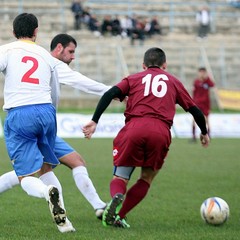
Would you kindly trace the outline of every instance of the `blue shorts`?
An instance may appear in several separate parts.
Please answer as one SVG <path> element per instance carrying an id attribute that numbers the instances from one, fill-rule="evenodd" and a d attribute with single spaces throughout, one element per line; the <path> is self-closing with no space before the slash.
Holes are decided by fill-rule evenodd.
<path id="1" fill-rule="evenodd" d="M 62 139 L 57 136 L 56 136 L 54 152 L 57 158 L 60 159 L 66 155 L 67 155 L 75 151 L 71 146 Z"/>
<path id="2" fill-rule="evenodd" d="M 9 110 L 4 124 L 4 131 L 7 149 L 10 158 L 17 176 L 25 176 L 30 175 L 39 171 L 44 163 L 47 163 L 51 165 L 58 165 L 59 162 L 53 151 L 54 150 L 56 135 L 56 111 L 52 104 L 39 104 L 35 105 L 30 105 L 14 108 Z"/>

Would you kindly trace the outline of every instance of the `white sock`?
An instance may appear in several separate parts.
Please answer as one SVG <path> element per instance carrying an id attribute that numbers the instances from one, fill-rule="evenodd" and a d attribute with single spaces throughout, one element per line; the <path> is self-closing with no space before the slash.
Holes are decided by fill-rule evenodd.
<path id="1" fill-rule="evenodd" d="M 50 196 L 46 196 L 46 192 L 48 191 L 48 187 L 38 178 L 37 177 L 27 176 L 28 177 L 24 177 L 21 181 L 21 186 L 22 188 L 28 195 L 40 198 L 45 198 L 47 201 L 47 197 L 50 198 L 48 197 Z"/>
<path id="2" fill-rule="evenodd" d="M 79 166 L 73 169 L 72 168 L 73 177 L 75 181 L 76 185 L 80 191 L 87 200 L 92 206 L 95 209 L 104 208 L 106 205 L 106 203 L 102 201 L 99 197 L 93 184 L 90 178 L 89 177 L 86 167 L 82 166 Z"/>
<path id="3" fill-rule="evenodd" d="M 60 200 L 61 201 L 61 205 L 64 209 L 64 204 L 62 191 L 62 187 L 58 179 L 54 173 L 55 172 L 52 171 L 48 172 L 40 176 L 40 178 L 44 184 L 49 185 L 53 185 L 58 188 Z"/>
<path id="4" fill-rule="evenodd" d="M 19 184 L 19 180 L 15 172 L 16 171 L 11 171 L 6 173 L 1 176 L 0 177 L 0 193 L 4 192 L 10 189 Z"/>

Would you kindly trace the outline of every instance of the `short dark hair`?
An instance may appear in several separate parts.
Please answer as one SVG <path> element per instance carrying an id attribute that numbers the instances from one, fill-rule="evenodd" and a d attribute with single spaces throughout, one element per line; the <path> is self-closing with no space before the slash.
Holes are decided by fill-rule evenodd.
<path id="1" fill-rule="evenodd" d="M 36 16 L 30 13 L 23 13 L 21 14 L 20 14 L 14 19 L 13 24 L 13 30 L 15 35 L 17 39 L 21 38 L 28 37 L 30 38 L 34 36 L 34 32 L 37 27 L 38 29 L 38 20 Z"/>
<path id="2" fill-rule="evenodd" d="M 166 61 L 166 56 L 163 50 L 159 48 L 154 47 L 147 50 L 144 55 L 144 63 L 146 66 L 147 67 L 154 66 L 161 67 Z"/>
<path id="3" fill-rule="evenodd" d="M 53 51 L 56 47 L 58 43 L 61 43 L 64 48 L 65 48 L 72 42 L 77 48 L 77 43 L 75 39 L 71 36 L 67 34 L 62 33 L 57 35 L 52 39 L 50 46 L 50 50 Z"/>
<path id="4" fill-rule="evenodd" d="M 199 66 L 198 71 L 207 71 L 205 67 L 200 67 Z"/>

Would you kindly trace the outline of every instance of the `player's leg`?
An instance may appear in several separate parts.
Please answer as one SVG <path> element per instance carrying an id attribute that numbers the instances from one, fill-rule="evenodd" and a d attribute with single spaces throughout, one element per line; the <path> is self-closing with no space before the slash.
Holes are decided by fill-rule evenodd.
<path id="1" fill-rule="evenodd" d="M 118 214 L 120 218 L 120 219 L 124 219 L 126 216 L 128 212 L 129 212 L 143 200 L 147 194 L 151 184 L 154 178 L 157 174 L 159 170 L 154 170 L 151 168 L 142 167 L 141 173 L 140 177 L 134 185 L 128 190 L 126 194 L 125 199 L 120 210 Z"/>
<path id="2" fill-rule="evenodd" d="M 205 119 L 208 133 L 208 134 L 210 138 L 210 130 L 209 119 L 208 115 L 205 115 Z"/>
<path id="3" fill-rule="evenodd" d="M 26 192 L 30 195 L 36 197 L 44 198 L 44 196 L 47 201 L 49 201 L 49 194 L 45 195 L 47 191 L 43 185 L 35 178 L 24 178 L 23 184 L 21 184 L 22 188 Z M 10 172 L 3 174 L 0 178 L 0 191 L 1 193 L 8 190 L 17 185 L 20 183 L 15 171 L 10 171 Z M 44 184 L 48 186 L 51 185 L 56 186 L 59 191 L 60 202 L 62 203 L 62 207 L 64 208 L 64 204 L 62 194 L 62 188 L 60 183 L 56 177 L 54 177 L 54 173 L 51 171 L 46 173 L 40 177 L 40 180 L 42 180 Z M 58 227 L 62 233 L 64 228 L 64 232 L 69 231 L 75 231 L 71 223 L 67 218 L 66 220 L 67 224 L 65 224 L 64 226 Z M 31 185 L 29 185 L 28 181 L 31 181 Z M 67 225 L 67 229 L 66 230 L 66 225 Z"/>
<path id="4" fill-rule="evenodd" d="M 101 200 L 89 176 L 86 166 L 85 162 L 81 155 L 78 153 L 68 144 L 62 139 L 58 137 L 56 137 L 55 146 L 55 153 L 61 163 L 69 167 L 72 171 L 73 177 L 76 185 L 79 190 L 90 204 L 94 208 L 96 216 L 101 219 L 102 218 L 102 214 L 106 206 L 106 203 Z"/>
<path id="5" fill-rule="evenodd" d="M 111 197 L 113 197 L 118 193 L 125 195 L 125 194 L 127 190 L 127 185 L 135 169 L 135 167 L 130 167 L 114 166 L 113 173 L 113 177 L 110 183 L 110 193 Z"/>
<path id="6" fill-rule="evenodd" d="M 0 193 L 2 193 L 18 185 L 19 185 L 19 180 L 15 172 L 16 171 L 12 171 L 8 172 L 0 176 Z"/>
<path id="7" fill-rule="evenodd" d="M 142 151 L 140 154 L 138 150 L 140 142 L 139 137 L 140 132 L 135 130 L 132 126 L 132 123 L 128 123 L 121 129 L 116 137 L 113 142 L 113 159 L 115 168 L 113 172 L 114 176 L 110 184 L 110 192 L 112 199 L 104 212 L 103 217 L 103 225 L 105 226 L 109 225 L 113 225 L 116 216 L 123 201 L 123 196 L 125 195 L 127 188 L 127 184 L 134 170 L 137 165 L 133 159 L 137 158 L 140 159 L 142 158 Z M 135 122 L 133 119 L 133 126 Z"/>
<path id="8" fill-rule="evenodd" d="M 22 189 L 30 196 L 41 198 L 45 198 L 48 203 L 50 210 L 52 216 L 58 227 L 65 225 L 66 221 L 66 212 L 60 202 L 59 196 L 59 192 L 56 186 L 52 185 L 45 185 L 39 178 L 32 176 L 34 175 L 28 175 L 30 176 L 19 177 L 19 179 Z"/>
<path id="9" fill-rule="evenodd" d="M 196 135 L 196 124 L 194 120 L 192 122 L 192 137 L 191 141 L 194 142 L 198 141 L 197 140 Z"/>
<path id="10" fill-rule="evenodd" d="M 140 177 L 137 181 L 127 192 L 121 208 L 114 222 L 114 226 L 126 228 L 131 227 L 126 222 L 125 218 L 127 214 L 143 200 L 147 194 L 149 190 L 151 184 L 154 178 L 157 174 L 159 170 L 162 166 L 168 152 L 169 146 L 171 142 L 171 135 L 169 129 L 165 124 L 160 121 L 156 119 L 151 119 L 151 121 L 142 119 L 142 123 L 135 123 L 134 126 L 139 130 L 132 129 L 128 130 L 128 137 L 132 138 L 129 144 L 131 149 L 125 149 L 125 151 L 128 155 L 127 162 L 132 164 L 134 166 L 141 166 L 141 173 Z M 137 128 L 141 125 L 146 127 L 144 128 Z"/>
<path id="11" fill-rule="evenodd" d="M 142 201 L 147 194 L 150 187 L 152 181 L 159 171 L 157 170 L 154 171 L 152 168 L 142 168 L 141 175 L 139 179 L 127 192 L 124 201 L 124 195 L 126 191 L 126 187 L 120 188 L 122 184 L 126 185 L 131 176 L 132 172 L 134 168 L 130 167 L 117 167 L 115 173 L 118 177 L 115 176 L 110 184 L 113 185 L 118 184 L 120 187 L 114 187 L 112 190 L 113 197 L 111 201 L 104 212 L 103 219 L 103 226 L 112 225 L 118 227 L 125 228 L 129 228 L 130 226 L 125 219 L 128 212 L 129 212 Z"/>
<path id="12" fill-rule="evenodd" d="M 64 205 L 62 189 L 61 185 L 57 177 L 52 171 L 52 166 L 55 166 L 60 163 L 57 158 L 57 157 L 53 151 L 55 145 L 56 137 L 56 130 L 54 133 L 54 126 L 50 129 L 48 125 L 44 130 L 42 135 L 38 139 L 38 146 L 41 152 L 44 157 L 44 162 L 47 163 L 43 165 L 40 172 L 41 178 L 47 186 L 52 185 L 56 187 L 50 189 L 49 194 L 50 192 L 49 206 L 50 210 L 60 232 L 68 232 L 75 231 L 71 223 L 68 219 L 66 215 L 66 211 Z M 46 120 L 42 122 L 46 122 Z"/>
<path id="13" fill-rule="evenodd" d="M 43 169 L 42 169 L 41 176 L 39 177 L 42 182 L 46 185 L 48 186 L 51 185 L 55 186 L 58 190 L 59 194 L 59 200 L 60 206 L 64 209 L 65 209 L 63 195 L 62 191 L 62 187 L 58 179 L 54 173 L 51 169 L 48 172 L 46 168 L 45 168 Z M 64 224 L 59 226 L 59 225 L 57 226 L 60 232 L 71 232 L 75 231 L 75 229 L 69 219 L 66 216 L 66 220 Z M 44 173 L 43 175 L 42 173 L 43 171 Z"/>
<path id="14" fill-rule="evenodd" d="M 115 165 L 114 169 L 114 173 L 113 171 L 114 176 L 110 184 L 110 193 L 112 197 L 112 199 L 107 206 L 103 214 L 103 217 L 102 222 L 104 226 L 113 225 L 115 221 L 115 219 L 122 206 L 122 203 L 124 199 L 124 196 L 127 190 L 127 185 L 135 168 L 136 167 L 120 167 L 122 166 L 116 167 Z"/>

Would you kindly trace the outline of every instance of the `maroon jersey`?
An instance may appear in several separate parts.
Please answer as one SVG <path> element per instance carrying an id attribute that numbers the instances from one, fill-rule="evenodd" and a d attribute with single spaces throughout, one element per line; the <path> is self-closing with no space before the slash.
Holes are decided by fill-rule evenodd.
<path id="1" fill-rule="evenodd" d="M 209 79 L 211 78 L 207 78 L 203 80 L 197 79 L 195 80 L 193 86 L 194 86 L 193 93 L 193 99 L 197 105 L 202 111 L 204 114 L 204 115 L 208 116 L 210 111 L 210 93 L 209 89 L 214 86 L 214 83 Z"/>
<path id="2" fill-rule="evenodd" d="M 136 117 L 152 117 L 160 119 L 168 124 L 169 128 L 172 126 L 176 108 L 175 105 L 178 104 L 186 111 L 191 107 L 196 105 L 183 85 L 177 78 L 163 70 L 159 68 L 155 67 L 153 68 L 149 68 L 146 70 L 129 76 L 125 78 L 119 83 L 116 86 L 120 88 L 123 95 L 127 95 L 128 99 L 126 108 L 125 112 L 126 122 L 128 122 L 131 118 Z"/>
<path id="3" fill-rule="evenodd" d="M 183 109 L 187 110 L 191 107 L 196 105 L 180 81 L 162 69 L 154 67 L 128 77 L 123 79 L 117 86 L 121 89 L 123 96 L 127 95 L 128 99 L 125 112 L 126 120 L 126 124 L 120 131 L 114 140 L 113 145 L 114 166 L 121 166 L 152 167 L 152 169 L 156 170 L 161 168 L 167 155 L 171 141 L 171 135 L 170 131 L 175 113 L 175 106 L 177 102 Z"/>

